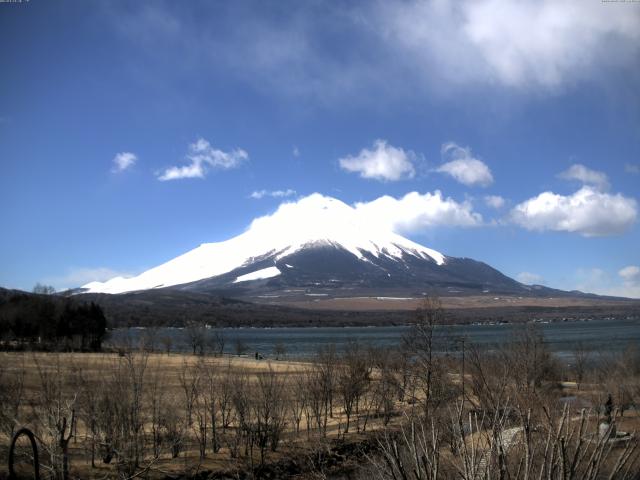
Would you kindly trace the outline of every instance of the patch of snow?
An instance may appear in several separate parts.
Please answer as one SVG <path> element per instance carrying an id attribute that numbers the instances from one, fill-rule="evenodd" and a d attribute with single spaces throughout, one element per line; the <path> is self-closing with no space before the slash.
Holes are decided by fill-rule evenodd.
<path id="1" fill-rule="evenodd" d="M 413 298 L 411 297 L 376 297 L 376 300 L 401 300 L 399 301 L 413 300 Z"/>
<path id="2" fill-rule="evenodd" d="M 280 270 L 276 267 L 270 267 L 263 269 L 246 274 L 240 276 L 235 279 L 233 283 L 237 283 L 247 281 L 271 278 L 281 274 Z"/>

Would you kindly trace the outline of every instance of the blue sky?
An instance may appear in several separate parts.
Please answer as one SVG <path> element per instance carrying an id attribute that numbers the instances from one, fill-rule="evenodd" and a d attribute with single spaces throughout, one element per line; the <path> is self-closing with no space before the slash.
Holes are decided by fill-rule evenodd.
<path id="1" fill-rule="evenodd" d="M 0 4 L 0 215 L 0 286 L 30 290 L 37 281 L 63 288 L 122 274 L 136 274 L 206 242 L 219 241 L 241 233 L 253 218 L 273 212 L 280 203 L 318 192 L 377 211 L 409 238 L 449 255 L 475 257 L 526 283 L 640 297 L 640 229 L 638 222 L 640 175 L 640 3 L 628 2 L 505 1 L 299 2 L 32 1 Z"/>

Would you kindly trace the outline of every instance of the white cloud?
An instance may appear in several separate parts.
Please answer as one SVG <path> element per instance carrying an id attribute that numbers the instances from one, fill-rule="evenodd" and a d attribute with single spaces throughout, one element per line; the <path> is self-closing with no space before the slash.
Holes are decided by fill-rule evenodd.
<path id="1" fill-rule="evenodd" d="M 439 227 L 474 227 L 483 225 L 482 216 L 474 211 L 470 201 L 458 202 L 449 197 L 444 197 L 440 191 L 429 192 L 422 194 L 414 191 L 397 198 L 387 195 L 379 197 L 371 201 L 359 202 L 349 206 L 338 200 L 316 193 L 290 201 L 285 201 L 278 207 L 276 214 L 258 218 L 253 221 L 250 228 L 265 228 L 265 235 L 273 226 L 268 220 L 275 215 L 288 219 L 286 224 L 299 224 L 310 230 L 317 229 L 324 219 L 317 219 L 309 215 L 309 210 L 297 206 L 314 205 L 321 200 L 323 205 L 330 201 L 339 207 L 332 211 L 332 221 L 345 222 L 350 225 L 356 225 L 370 227 L 374 230 L 388 229 L 398 233 L 416 233 Z"/>
<path id="2" fill-rule="evenodd" d="M 265 7 L 246 8 L 240 5 L 224 9 L 204 5 L 203 15 L 192 15 L 189 9 L 178 9 L 169 4 L 158 3 L 109 8 L 109 18 L 115 30 L 126 37 L 128 44 L 144 51 L 148 76 L 166 72 L 157 68 L 159 58 L 175 58 L 171 68 L 178 74 L 214 78 L 222 73 L 270 94 L 311 97 L 315 100 L 341 105 L 346 101 L 370 100 L 374 98 L 377 103 L 399 95 L 413 99 L 427 91 L 505 87 L 518 90 L 553 91 L 572 87 L 585 81 L 609 84 L 617 79 L 638 75 L 637 58 L 640 41 L 640 9 L 615 2 L 560 0 L 433 0 L 379 1 L 365 3 L 289 2 L 286 16 L 268 14 Z M 337 36 L 343 40 L 338 49 L 334 40 Z"/>
<path id="3" fill-rule="evenodd" d="M 387 144 L 386 140 L 375 140 L 372 150 L 366 149 L 362 149 L 357 156 L 349 156 L 339 159 L 339 163 L 341 168 L 349 172 L 358 172 L 362 178 L 373 179 L 384 181 L 396 181 L 415 177 L 415 169 L 413 163 L 415 160 L 415 154 L 410 151 L 406 151 L 401 148 L 397 148 Z"/>
<path id="4" fill-rule="evenodd" d="M 610 194 L 601 192 L 589 186 L 585 186 L 571 195 L 566 196 L 547 191 L 540 194 L 515 206 L 510 213 L 511 221 L 529 230 L 536 230 L 541 231 L 548 230 L 578 233 L 584 236 L 605 236 L 623 233 L 637 220 L 637 203 L 635 199 L 626 197 L 621 194 Z"/>
<path id="5" fill-rule="evenodd" d="M 458 202 L 449 197 L 444 198 L 440 190 L 423 194 L 413 191 L 400 198 L 396 198 L 386 195 L 369 202 L 360 202 L 353 205 L 357 213 L 373 224 L 381 224 L 395 231 L 408 233 L 425 230 L 432 227 L 444 226 L 449 227 L 470 227 L 483 225 L 482 215 L 473 211 L 473 205 L 468 201 Z"/>
<path id="6" fill-rule="evenodd" d="M 60 291 L 72 288 L 77 288 L 90 282 L 95 281 L 104 281 L 118 276 L 125 277 L 131 276 L 130 274 L 116 271 L 110 268 L 104 267 L 99 267 L 95 268 L 70 268 L 65 274 L 44 279 L 42 283 L 54 286 L 56 290 Z"/>
<path id="7" fill-rule="evenodd" d="M 633 174 L 640 174 L 640 165 L 636 164 L 626 163 L 625 166 L 625 172 Z"/>
<path id="8" fill-rule="evenodd" d="M 633 268 L 627 271 L 627 267 L 618 272 L 619 276 L 623 278 L 622 282 L 614 276 L 611 275 L 603 269 L 599 268 L 584 268 L 578 269 L 575 273 L 575 287 L 569 287 L 569 288 L 595 294 L 611 296 L 635 298 L 640 298 L 640 279 L 626 279 L 619 273 L 624 271 L 632 273 Z"/>
<path id="9" fill-rule="evenodd" d="M 640 283 L 640 267 L 634 265 L 630 265 L 621 269 L 618 273 L 620 277 L 622 277 L 626 282 L 635 283 Z"/>
<path id="10" fill-rule="evenodd" d="M 488 195 L 484 197 L 485 204 L 490 207 L 496 209 L 501 209 L 506 204 L 506 200 L 503 197 L 495 195 Z"/>
<path id="11" fill-rule="evenodd" d="M 522 272 L 516 275 L 516 279 L 520 282 L 527 285 L 536 284 L 541 285 L 545 284 L 545 280 L 542 276 L 534 273 L 528 272 Z"/>
<path id="12" fill-rule="evenodd" d="M 546 89 L 573 84 L 579 79 L 590 78 L 601 72 L 603 66 L 616 65 L 626 67 L 638 52 L 640 9 L 626 8 L 600 1 L 544 0 L 529 0 L 514 2 L 510 0 L 464 0 L 455 2 L 414 0 L 405 2 L 383 2 L 378 12 L 378 26 L 407 61 L 412 61 L 426 79 L 433 75 L 454 84 L 495 84 L 516 88 L 539 88 Z"/>
<path id="13" fill-rule="evenodd" d="M 292 155 L 295 157 L 299 157 L 300 155 L 300 151 L 298 147 L 296 146 L 294 146 L 292 151 Z"/>
<path id="14" fill-rule="evenodd" d="M 441 165 L 436 171 L 442 173 L 446 173 L 462 184 L 469 186 L 477 185 L 485 187 L 493 183 L 493 177 L 490 170 L 486 164 L 480 160 L 473 157 L 470 148 L 466 147 L 461 147 L 452 142 L 442 144 L 441 153 L 447 162 Z"/>
<path id="15" fill-rule="evenodd" d="M 260 190 L 252 192 L 249 197 L 253 199 L 261 199 L 265 197 L 282 198 L 289 197 L 295 195 L 296 191 L 292 189 L 281 190 L 277 190 L 271 191 L 262 189 L 264 190 Z"/>
<path id="16" fill-rule="evenodd" d="M 590 185 L 601 190 L 607 190 L 609 187 L 609 181 L 607 175 L 603 172 L 593 170 L 581 164 L 573 164 L 570 168 L 558 174 L 558 177 L 567 180 L 576 180 L 586 185 Z"/>
<path id="17" fill-rule="evenodd" d="M 186 159 L 190 162 L 189 165 L 168 167 L 164 172 L 158 175 L 158 179 L 162 181 L 173 180 L 187 178 L 204 178 L 210 169 L 219 169 L 226 170 L 236 168 L 249 158 L 247 152 L 242 149 L 237 149 L 227 152 L 213 148 L 207 140 L 200 138 L 196 142 L 189 145 Z"/>
<path id="18" fill-rule="evenodd" d="M 119 152 L 113 159 L 113 165 L 112 172 L 119 173 L 133 166 L 137 160 L 137 156 L 133 153 L 129 152 Z"/>

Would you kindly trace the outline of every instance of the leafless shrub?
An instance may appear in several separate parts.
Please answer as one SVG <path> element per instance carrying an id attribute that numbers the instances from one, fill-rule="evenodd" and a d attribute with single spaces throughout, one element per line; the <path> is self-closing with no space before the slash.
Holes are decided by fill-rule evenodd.
<path id="1" fill-rule="evenodd" d="M 351 341 L 345 349 L 338 361 L 338 365 L 336 369 L 336 381 L 337 389 L 341 398 L 346 419 L 344 432 L 348 433 L 352 414 L 355 410 L 357 413 L 360 400 L 365 393 L 369 385 L 371 372 L 371 364 L 370 359 L 357 343 Z"/>
<path id="2" fill-rule="evenodd" d="M 308 405 L 308 393 L 305 382 L 305 376 L 302 374 L 296 374 L 290 379 L 289 386 L 289 399 L 288 403 L 292 418 L 292 424 L 294 427 L 296 435 L 300 433 L 300 425 L 301 423 Z"/>
<path id="3" fill-rule="evenodd" d="M 0 365 L 0 431 L 6 434 L 7 438 L 11 438 L 16 430 L 16 426 L 20 424 L 22 420 L 21 409 L 24 403 L 23 397 L 25 376 L 24 358 L 21 354 L 17 367 L 11 369 L 4 364 Z"/>
<path id="4" fill-rule="evenodd" d="M 257 386 L 254 396 L 251 400 L 252 417 L 253 421 L 249 426 L 252 440 L 259 446 L 261 464 L 264 463 L 267 446 L 275 452 L 286 424 L 285 419 L 286 405 L 284 391 L 284 380 L 269 366 L 268 372 L 257 374 Z"/>
<path id="5" fill-rule="evenodd" d="M 31 421 L 40 444 L 48 458 L 48 462 L 42 465 L 52 478 L 63 480 L 69 479 L 70 460 L 69 455 L 69 442 L 73 436 L 77 419 L 78 395 L 74 388 L 69 388 L 71 381 L 69 374 L 61 365 L 59 356 L 55 355 L 54 362 L 44 366 L 35 355 L 33 359 L 36 366 L 38 377 L 38 386 L 35 396 L 31 398 Z"/>

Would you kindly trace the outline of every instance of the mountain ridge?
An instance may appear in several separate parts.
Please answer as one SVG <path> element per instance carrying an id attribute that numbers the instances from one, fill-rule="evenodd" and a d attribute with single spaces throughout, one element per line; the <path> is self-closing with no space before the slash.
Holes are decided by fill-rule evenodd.
<path id="1" fill-rule="evenodd" d="M 333 246 L 346 251 L 362 262 L 370 262 L 381 257 L 400 259 L 406 256 L 412 256 L 440 265 L 446 262 L 446 257 L 441 253 L 409 240 L 390 230 L 375 227 L 360 218 L 355 209 L 334 198 L 313 194 L 295 203 L 283 203 L 274 214 L 256 219 L 244 233 L 223 242 L 205 243 L 186 253 L 131 278 L 116 277 L 105 282 L 92 282 L 81 287 L 88 293 L 119 293 L 180 285 L 227 274 L 235 270 L 242 270 L 267 260 L 272 262 L 264 268 L 275 266 L 279 260 L 302 250 Z M 271 269 L 271 277 L 283 273 L 280 267 L 277 273 Z"/>
<path id="2" fill-rule="evenodd" d="M 542 286 L 525 285 L 505 275 L 484 262 L 462 257 L 451 257 L 407 239 L 386 226 L 377 225 L 374 219 L 361 216 L 357 209 L 334 198 L 314 194 L 297 201 L 281 204 L 273 214 L 255 219 L 242 234 L 222 242 L 205 243 L 181 255 L 131 278 L 116 277 L 105 282 L 92 282 L 74 291 L 75 293 L 114 294 L 170 289 L 198 293 L 220 294 L 259 303 L 268 297 L 271 302 L 293 303 L 313 299 L 370 296 L 422 297 L 426 294 L 443 296 L 490 295 L 596 297 L 582 292 L 567 292 Z"/>

